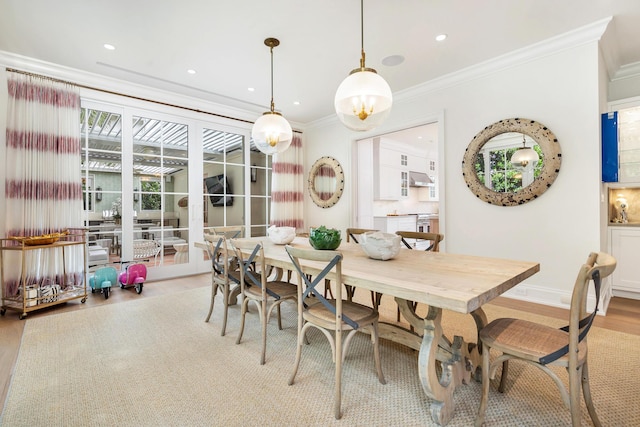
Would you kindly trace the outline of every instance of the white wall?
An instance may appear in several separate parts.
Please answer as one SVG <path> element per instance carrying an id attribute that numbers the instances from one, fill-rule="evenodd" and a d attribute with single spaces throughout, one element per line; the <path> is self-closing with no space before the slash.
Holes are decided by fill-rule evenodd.
<path id="1" fill-rule="evenodd" d="M 531 57 L 519 52 L 511 62 L 499 58 L 491 68 L 481 63 L 476 73 L 458 73 L 465 78 L 447 78 L 396 94 L 393 111 L 386 123 L 372 132 L 360 133 L 349 131 L 332 117 L 310 124 L 304 131 L 305 174 L 320 156 L 333 156 L 343 165 L 346 184 L 342 199 L 330 209 L 320 209 L 305 195 L 305 226 L 327 225 L 343 230 L 352 224 L 354 208 L 354 149 L 356 140 L 383 134 L 441 119 L 440 148 L 441 181 L 444 185 L 440 207 L 440 226 L 445 235 L 445 250 L 452 252 L 539 261 L 542 270 L 519 286 L 519 297 L 559 306 L 570 293 L 578 268 L 589 252 L 601 248 L 599 197 L 600 193 L 599 124 L 601 78 L 597 39 L 578 41 L 573 37 L 570 45 L 556 42 L 560 48 L 545 51 L 538 46 L 531 48 L 537 54 Z M 562 149 L 563 161 L 558 179 L 540 198 L 522 206 L 498 207 L 479 201 L 467 188 L 461 174 L 463 152 L 475 134 L 491 123 L 510 117 L 526 117 L 547 125 L 558 137 Z M 205 110 L 217 111 L 211 104 L 142 88 L 132 87 L 146 97 L 164 100 Z M 0 156 L 4 159 L 6 118 L 6 73 L 0 69 Z M 90 76 L 80 83 L 123 91 L 117 82 Z M 4 212 L 4 186 L 0 186 L 0 212 Z M 233 111 L 229 115 L 239 117 L 250 116 L 250 112 Z M 0 234 L 4 234 L 4 221 L 0 221 Z"/>
<path id="2" fill-rule="evenodd" d="M 390 118 L 374 133 L 381 134 L 402 128 L 444 111 L 444 163 L 446 208 L 439 211 L 448 252 L 538 261 L 542 270 L 519 287 L 518 296 L 554 305 L 563 305 L 573 286 L 578 269 L 590 252 L 601 249 L 599 200 L 600 190 L 599 84 L 598 43 L 593 41 L 493 71 L 465 82 L 434 90 L 417 97 L 396 100 Z M 474 136 L 486 126 L 499 120 L 514 117 L 529 118 L 543 123 L 553 131 L 559 140 L 562 151 L 562 165 L 557 181 L 539 198 L 522 206 L 502 207 L 490 205 L 479 200 L 466 187 L 461 171 L 461 163 L 465 149 Z M 306 165 L 325 154 L 335 157 L 344 165 L 351 165 L 352 142 L 370 136 L 351 132 L 335 121 L 327 121 L 308 127 L 305 133 Z M 322 224 L 342 229 L 350 226 L 353 175 L 354 171 L 345 167 L 346 190 L 341 201 L 329 210 L 323 210 L 307 202 L 305 208 L 307 226 Z"/>

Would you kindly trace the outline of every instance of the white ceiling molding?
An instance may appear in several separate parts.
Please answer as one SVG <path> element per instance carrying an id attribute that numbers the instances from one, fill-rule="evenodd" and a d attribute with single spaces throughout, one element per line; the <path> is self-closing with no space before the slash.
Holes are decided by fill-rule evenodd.
<path id="1" fill-rule="evenodd" d="M 608 17 L 571 31 L 497 57 L 493 59 L 471 66 L 409 88 L 393 93 L 394 102 L 406 101 L 473 80 L 515 66 L 560 52 L 567 49 L 571 49 L 585 44 L 600 41 L 613 17 Z M 338 121 L 335 115 L 330 115 L 307 124 L 308 128 L 322 127 Z"/>
<path id="2" fill-rule="evenodd" d="M 77 85 L 117 94 L 123 94 L 139 98 L 143 100 L 148 100 L 186 108 L 204 113 L 210 113 L 231 118 L 247 121 L 247 127 L 262 113 L 261 107 L 252 105 L 245 108 L 240 108 L 236 106 L 205 99 L 197 96 L 189 96 L 177 93 L 170 90 L 154 88 L 137 83 L 75 69 L 19 55 L 4 51 L 0 51 L 0 66 L 11 68 L 73 83 Z M 291 122 L 292 127 L 297 130 L 305 128 L 299 123 Z"/>
<path id="3" fill-rule="evenodd" d="M 395 101 L 407 100 L 473 80 L 512 67 L 557 53 L 567 49 L 571 49 L 582 45 L 600 40 L 612 18 L 608 17 L 563 34 L 506 54 L 502 55 L 490 60 L 460 70 L 393 94 Z"/>
<path id="4" fill-rule="evenodd" d="M 612 76 L 611 81 L 620 80 L 633 77 L 637 77 L 640 73 L 640 61 L 635 63 L 629 64 L 621 66 Z"/>

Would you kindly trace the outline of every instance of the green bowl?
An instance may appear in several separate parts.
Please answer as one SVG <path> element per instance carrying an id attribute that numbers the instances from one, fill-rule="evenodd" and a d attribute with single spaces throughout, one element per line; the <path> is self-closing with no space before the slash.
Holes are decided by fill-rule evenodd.
<path id="1" fill-rule="evenodd" d="M 328 229 L 324 226 L 320 226 L 319 228 L 310 228 L 309 241 L 313 248 L 319 250 L 334 250 L 338 248 L 341 242 L 340 230 L 334 229 Z"/>

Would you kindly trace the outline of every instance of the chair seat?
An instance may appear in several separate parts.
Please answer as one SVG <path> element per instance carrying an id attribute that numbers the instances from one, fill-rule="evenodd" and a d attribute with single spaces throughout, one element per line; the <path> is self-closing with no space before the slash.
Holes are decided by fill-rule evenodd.
<path id="1" fill-rule="evenodd" d="M 491 348 L 514 355 L 523 359 L 539 363 L 540 358 L 551 354 L 569 343 L 569 336 L 568 332 L 548 326 L 520 319 L 502 318 L 493 321 L 481 330 L 480 335 L 481 340 L 487 343 Z M 587 355 L 587 343 L 583 340 L 579 345 L 579 364 Z M 568 366 L 568 356 L 566 355 L 554 361 L 553 365 Z"/>
<path id="2" fill-rule="evenodd" d="M 297 296 L 297 286 L 288 282 L 280 281 L 268 281 L 268 289 L 276 294 L 280 296 L 280 299 Z M 262 298 L 261 289 L 257 286 L 249 286 L 245 288 L 245 294 L 249 297 L 259 300 Z M 274 300 L 276 299 L 268 294 L 268 300 Z"/>
<path id="3" fill-rule="evenodd" d="M 336 317 L 335 313 L 330 311 L 320 302 L 316 302 L 308 307 L 303 313 L 303 318 L 307 321 L 318 325 L 327 329 L 335 330 Z M 343 300 L 342 307 L 343 317 L 347 317 L 355 322 L 359 324 L 369 324 L 378 317 L 378 312 L 370 307 L 345 300 Z M 344 321 L 342 330 L 349 330 L 354 329 Z M 335 306 L 335 299 L 329 299 L 330 304 Z"/>

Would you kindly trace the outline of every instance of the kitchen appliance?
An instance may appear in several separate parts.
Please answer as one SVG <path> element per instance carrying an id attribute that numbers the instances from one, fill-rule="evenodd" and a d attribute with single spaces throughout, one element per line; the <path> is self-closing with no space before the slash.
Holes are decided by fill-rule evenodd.
<path id="1" fill-rule="evenodd" d="M 422 213 L 418 213 L 417 215 L 416 226 L 416 231 L 419 232 L 430 232 L 430 220 L 431 214 Z"/>

